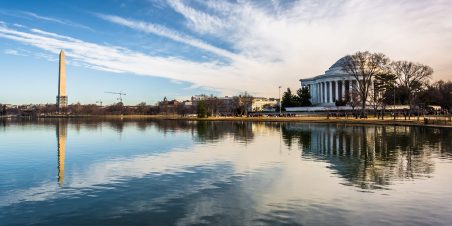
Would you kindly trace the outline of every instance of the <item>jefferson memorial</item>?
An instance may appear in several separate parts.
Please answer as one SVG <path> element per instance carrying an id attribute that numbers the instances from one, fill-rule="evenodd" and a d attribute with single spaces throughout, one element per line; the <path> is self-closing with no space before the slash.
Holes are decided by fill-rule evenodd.
<path id="1" fill-rule="evenodd" d="M 301 87 L 308 87 L 311 97 L 311 103 L 315 106 L 335 106 L 335 100 L 344 100 L 352 91 L 352 87 L 357 86 L 357 81 L 352 75 L 348 75 L 344 70 L 343 72 L 343 67 L 349 58 L 347 56 L 341 58 L 328 69 L 324 74 L 309 78 L 299 80 L 301 83 Z"/>

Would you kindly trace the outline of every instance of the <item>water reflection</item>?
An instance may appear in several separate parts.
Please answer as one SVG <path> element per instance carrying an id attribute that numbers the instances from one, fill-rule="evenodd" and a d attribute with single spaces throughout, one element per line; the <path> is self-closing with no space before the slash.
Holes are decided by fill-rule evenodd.
<path id="1" fill-rule="evenodd" d="M 328 124 L 167 121 L 137 120 L 71 120 L 8 121 L 0 135 L 0 221 L 9 224 L 87 224 L 106 225 L 117 224 L 198 225 L 202 224 L 219 225 L 343 225 L 382 225 L 382 218 L 393 224 L 445 224 L 450 221 L 448 205 L 452 199 L 450 190 L 451 130 L 434 128 L 412 127 L 357 126 Z M 55 146 L 58 157 L 58 183 L 55 183 Z M 418 213 L 425 213 L 425 219 L 411 217 Z M 69 151 L 70 161 L 66 161 L 66 147 Z M 31 219 L 20 218 L 26 212 Z"/>
<path id="2" fill-rule="evenodd" d="M 434 171 L 434 164 L 433 157 L 439 157 L 450 154 L 450 139 L 451 135 L 450 130 L 433 128 L 417 127 L 382 126 L 357 126 L 326 124 L 322 125 L 288 124 L 282 128 L 283 138 L 285 143 L 289 148 L 296 144 L 302 151 L 304 157 L 328 161 L 336 172 L 348 180 L 350 185 L 355 185 L 365 189 L 385 188 L 391 181 L 413 179 L 427 177 Z"/>
<path id="3" fill-rule="evenodd" d="M 61 187 L 62 186 L 64 182 L 64 169 L 65 161 L 66 149 L 67 129 L 67 122 L 64 120 L 60 120 L 56 125 L 57 146 L 58 164 L 58 183 Z"/>
<path id="4" fill-rule="evenodd" d="M 106 127 L 120 134 L 124 133 L 124 128 L 133 125 L 140 131 L 145 132 L 150 129 L 155 129 L 161 133 L 166 134 L 182 133 L 190 135 L 195 143 L 217 143 L 227 138 L 231 138 L 235 142 L 246 144 L 254 142 L 256 136 L 280 136 L 285 147 L 291 150 L 299 150 L 303 158 L 330 162 L 330 168 L 334 169 L 336 173 L 347 180 L 347 185 L 353 185 L 365 189 L 387 188 L 393 181 L 419 179 L 428 177 L 435 169 L 434 157 L 447 158 L 451 157 L 452 133 L 450 129 L 400 126 L 366 126 L 331 124 L 278 123 L 262 122 L 258 123 L 246 122 L 226 122 L 167 120 L 86 120 L 72 119 L 68 120 L 56 120 L 24 121 L 14 122 L 22 125 L 37 124 L 45 126 L 52 124 L 56 126 L 58 157 L 58 182 L 61 186 L 64 182 L 64 164 L 68 124 L 78 132 L 82 129 L 95 131 Z M 8 123 L 3 120 L 3 126 L 6 130 Z"/>

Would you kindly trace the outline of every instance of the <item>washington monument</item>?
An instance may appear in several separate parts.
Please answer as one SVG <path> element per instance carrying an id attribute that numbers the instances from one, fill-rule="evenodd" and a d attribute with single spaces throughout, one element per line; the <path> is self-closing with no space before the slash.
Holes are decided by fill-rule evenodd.
<path id="1" fill-rule="evenodd" d="M 59 111 L 64 108 L 66 108 L 68 104 L 67 100 L 66 89 L 66 77 L 65 58 L 64 52 L 62 49 L 59 56 L 59 76 L 58 89 L 57 102 L 57 106 Z"/>

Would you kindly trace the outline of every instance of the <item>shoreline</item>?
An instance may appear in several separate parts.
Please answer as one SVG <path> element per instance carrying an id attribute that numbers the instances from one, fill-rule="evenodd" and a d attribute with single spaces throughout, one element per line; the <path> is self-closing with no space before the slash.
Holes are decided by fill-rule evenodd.
<path id="1" fill-rule="evenodd" d="M 425 123 L 423 117 L 418 121 L 416 117 L 412 117 L 412 119 L 407 120 L 400 118 L 395 120 L 391 117 L 387 117 L 384 120 L 372 117 L 365 119 L 327 117 L 325 116 L 315 116 L 293 117 L 212 117 L 206 118 L 186 117 L 175 115 L 48 115 L 50 116 L 39 117 L 35 117 L 39 119 L 56 118 L 79 119 L 88 118 L 111 119 L 142 119 L 188 121 L 236 121 L 259 122 L 287 122 L 310 123 L 324 123 L 347 124 L 377 125 L 400 126 L 420 126 L 429 127 L 452 128 L 452 123 L 445 120 L 441 120 L 442 124 L 429 123 Z M 435 117 L 428 118 L 431 122 L 435 122 Z M 16 118 L 32 118 L 30 117 L 13 117 Z"/>

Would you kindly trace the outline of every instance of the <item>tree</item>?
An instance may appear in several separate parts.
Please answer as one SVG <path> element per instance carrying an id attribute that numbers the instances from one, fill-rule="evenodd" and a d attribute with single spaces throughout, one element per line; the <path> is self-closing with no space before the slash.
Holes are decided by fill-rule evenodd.
<path id="1" fill-rule="evenodd" d="M 347 97 L 348 103 L 352 108 L 352 109 L 354 113 L 354 109 L 359 105 L 360 101 L 361 103 L 358 92 L 356 90 L 352 90 L 351 94 L 350 92 L 348 99 Z"/>
<path id="2" fill-rule="evenodd" d="M 283 108 L 290 107 L 294 107 L 298 106 L 297 96 L 293 95 L 291 90 L 292 89 L 288 88 L 287 89 L 283 94 L 281 103 Z"/>
<path id="3" fill-rule="evenodd" d="M 122 102 L 118 102 L 118 103 L 111 105 L 106 108 L 106 112 L 110 114 L 123 114 L 124 112 L 124 106 Z"/>
<path id="4" fill-rule="evenodd" d="M 347 56 L 347 60 L 346 60 L 342 70 L 351 76 L 353 76 L 357 82 L 357 84 L 354 88 L 359 96 L 361 104 L 361 117 L 365 117 L 366 106 L 366 102 L 368 98 L 370 89 L 372 88 L 372 81 L 375 75 L 385 72 L 388 64 L 389 60 L 384 54 L 380 53 L 371 53 L 366 51 L 364 52 L 358 52 L 352 55 Z"/>
<path id="5" fill-rule="evenodd" d="M 432 99 L 433 97 L 432 103 L 436 104 L 441 106 L 441 108 L 450 112 L 452 109 L 452 82 L 450 81 L 445 82 L 441 80 L 436 82 L 431 86 L 431 91 L 428 96 Z"/>
<path id="6" fill-rule="evenodd" d="M 197 109 L 197 114 L 198 118 L 206 118 L 207 116 L 207 111 L 206 104 L 204 100 L 202 100 L 198 102 Z"/>
<path id="7" fill-rule="evenodd" d="M 395 61 L 390 64 L 391 73 L 397 77 L 397 82 L 400 89 L 405 91 L 408 95 L 408 103 L 410 107 L 410 114 L 413 107 L 416 105 L 415 100 L 417 95 L 426 85 L 428 81 L 433 73 L 433 69 L 431 67 L 417 63 L 410 62 L 406 61 Z"/>
<path id="8" fill-rule="evenodd" d="M 145 114 L 148 113 L 149 109 L 149 108 L 146 104 L 145 102 L 142 102 L 138 104 L 137 107 L 137 113 L 141 114 Z"/>
<path id="9" fill-rule="evenodd" d="M 249 110 L 251 110 L 251 109 L 253 98 L 250 94 L 245 91 L 244 93 L 239 95 L 239 96 L 234 97 L 234 104 L 236 112 L 239 116 L 247 115 Z"/>
<path id="10" fill-rule="evenodd" d="M 390 101 L 394 99 L 394 92 L 393 92 L 395 87 L 396 77 L 394 74 L 388 73 L 382 73 L 375 75 L 374 82 L 373 102 L 374 102 L 376 107 L 375 112 L 376 112 L 378 107 L 380 106 L 381 107 L 381 111 L 382 119 L 384 119 L 385 110 L 386 104 L 392 102 Z"/>
<path id="11" fill-rule="evenodd" d="M 206 98 L 206 105 L 207 111 L 209 116 L 213 116 L 218 115 L 219 108 L 220 106 L 220 102 L 218 98 L 211 95 L 210 97 Z"/>
<path id="12" fill-rule="evenodd" d="M 306 87 L 304 87 L 297 90 L 297 98 L 296 98 L 298 103 L 296 104 L 299 106 L 305 107 L 306 106 L 310 106 L 312 105 L 310 101 L 311 96 L 308 88 Z"/>

